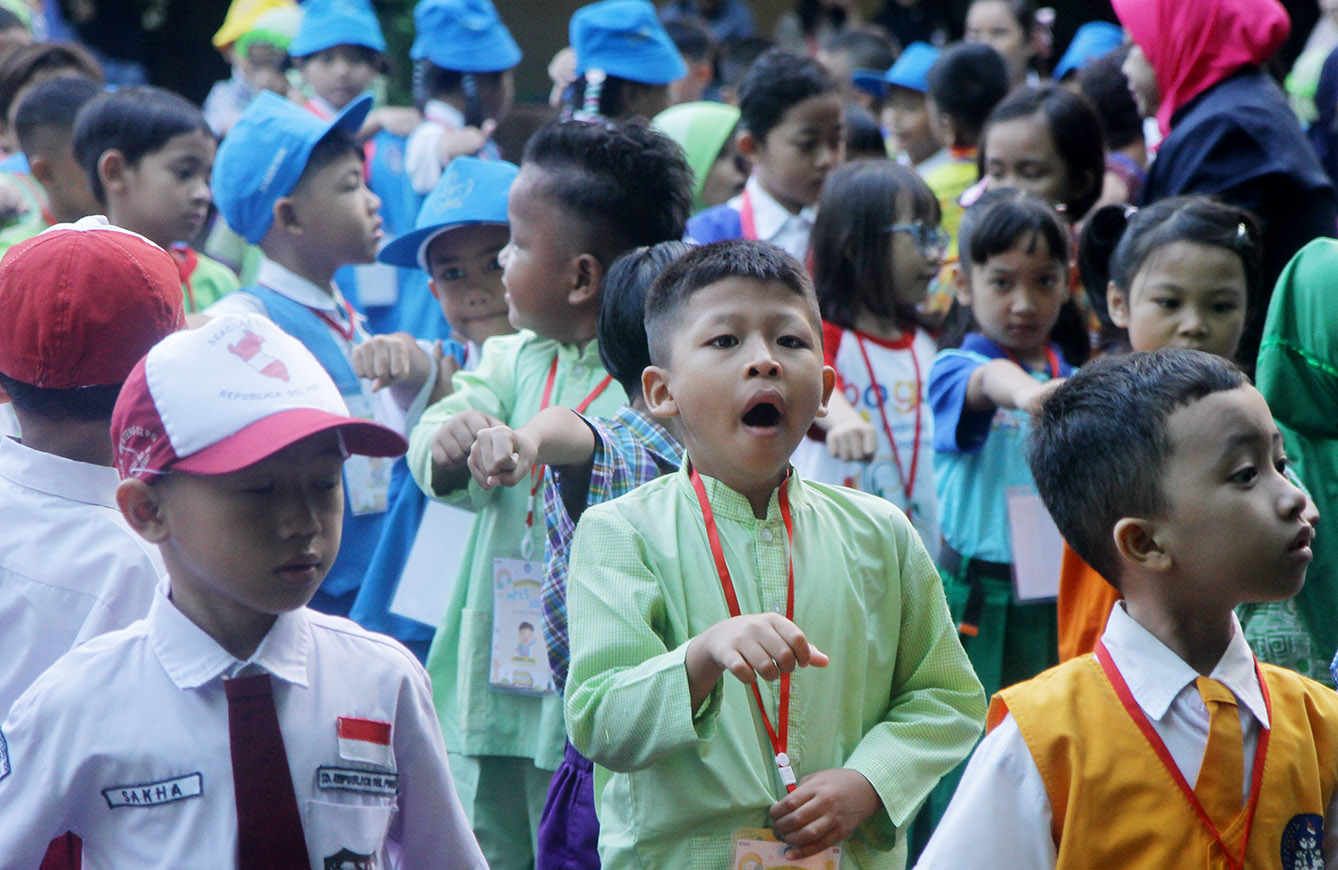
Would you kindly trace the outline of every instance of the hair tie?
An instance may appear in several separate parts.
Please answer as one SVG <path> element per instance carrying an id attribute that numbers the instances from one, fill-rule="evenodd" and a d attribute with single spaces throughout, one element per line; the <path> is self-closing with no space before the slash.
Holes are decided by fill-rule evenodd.
<path id="1" fill-rule="evenodd" d="M 593 68 L 584 73 L 585 85 L 581 108 L 572 115 L 574 120 L 588 122 L 601 118 L 600 105 L 602 89 L 606 79 L 606 73 L 603 69 Z"/>
<path id="2" fill-rule="evenodd" d="M 1237 241 L 1243 243 L 1248 243 L 1250 240 L 1248 229 L 1244 221 L 1238 222 L 1237 231 Z"/>

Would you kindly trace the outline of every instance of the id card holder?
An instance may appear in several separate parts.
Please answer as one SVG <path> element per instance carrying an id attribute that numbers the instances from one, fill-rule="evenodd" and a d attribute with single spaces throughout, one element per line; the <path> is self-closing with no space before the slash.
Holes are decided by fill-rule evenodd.
<path id="1" fill-rule="evenodd" d="M 390 482 L 393 462 L 392 458 L 351 455 L 345 461 L 343 470 L 346 494 L 352 513 L 358 516 L 385 512 L 388 506 Z M 371 403 L 367 396 L 360 392 L 343 394 L 351 416 L 374 422 Z"/>
<path id="2" fill-rule="evenodd" d="M 554 694 L 556 689 L 550 668 L 544 636 L 540 588 L 544 565 L 542 561 L 529 560 L 518 556 L 493 559 L 493 615 L 490 684 L 495 690 L 541 696 Z"/>
<path id="3" fill-rule="evenodd" d="M 398 278 L 396 268 L 383 263 L 360 264 L 353 266 L 357 284 L 358 301 L 364 306 L 388 306 L 396 304 L 398 300 Z"/>
<path id="4" fill-rule="evenodd" d="M 778 840 L 770 828 L 740 829 L 733 834 L 733 855 L 730 866 L 731 870 L 839 870 L 841 849 L 838 844 L 806 859 L 796 860 L 785 857 L 786 844 Z"/>
<path id="5" fill-rule="evenodd" d="M 1063 550 L 1063 539 L 1039 495 L 1029 487 L 1009 487 L 1006 492 L 1013 571 L 1014 599 L 1021 604 L 1057 600 Z"/>

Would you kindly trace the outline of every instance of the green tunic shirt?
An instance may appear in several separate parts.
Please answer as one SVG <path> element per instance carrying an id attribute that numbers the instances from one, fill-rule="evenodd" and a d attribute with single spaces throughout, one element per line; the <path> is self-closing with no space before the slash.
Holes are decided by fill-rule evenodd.
<path id="1" fill-rule="evenodd" d="M 520 558 L 529 489 L 527 483 L 484 491 L 471 479 L 467 486 L 450 492 L 432 491 L 431 440 L 444 421 L 469 408 L 494 416 L 512 427 L 523 425 L 539 410 L 549 369 L 555 357 L 558 361 L 551 405 L 572 407 L 580 403 L 606 376 L 594 341 L 582 347 L 567 345 L 525 331 L 485 341 L 478 369 L 453 375 L 454 393 L 427 409 L 409 436 L 408 466 L 420 487 L 429 495 L 477 513 L 457 581 L 426 661 L 448 750 L 470 756 L 495 755 L 528 757 L 542 768 L 555 769 L 562 760 L 564 733 L 560 699 L 493 690 L 489 681 L 492 654 L 493 558 Z M 593 416 L 611 416 L 627 399 L 618 383 L 610 382 L 588 408 Z M 543 498 L 537 494 L 536 523 L 529 531 L 534 559 L 542 563 L 544 551 Z"/>
<path id="2" fill-rule="evenodd" d="M 600 854 L 606 870 L 628 867 L 725 868 L 732 854 L 731 835 L 739 828 L 769 826 L 768 808 L 785 793 L 752 691 L 727 673 L 694 717 L 683 657 L 689 641 L 729 615 L 699 508 L 686 468 L 585 512 L 574 536 L 568 598 L 572 661 L 566 697 L 567 722 L 574 747 L 613 773 L 600 799 Z M 858 770 L 873 784 L 885 806 L 843 845 L 843 868 L 898 868 L 905 865 L 905 839 L 897 836 L 942 774 L 967 755 L 981 729 L 986 700 L 951 624 L 937 570 L 906 517 L 886 500 L 859 491 L 792 479 L 789 494 L 794 526 L 795 621 L 812 643 L 832 658 L 828 668 L 802 668 L 792 676 L 788 753 L 798 777 L 837 766 Z M 713 479 L 704 479 L 742 612 L 785 611 L 788 543 L 775 493 L 764 519 L 756 519 L 746 499 Z M 762 690 L 772 722 L 777 721 L 778 683 L 763 683 Z"/>

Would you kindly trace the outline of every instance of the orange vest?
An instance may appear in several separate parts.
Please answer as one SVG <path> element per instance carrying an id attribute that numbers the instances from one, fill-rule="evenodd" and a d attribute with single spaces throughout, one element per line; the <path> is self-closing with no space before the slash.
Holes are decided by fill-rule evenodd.
<path id="1" fill-rule="evenodd" d="M 1059 661 L 1063 662 L 1075 657 L 1092 652 L 1104 631 L 1111 609 L 1122 597 L 1116 589 L 1064 542 L 1057 605 Z"/>
<path id="2" fill-rule="evenodd" d="M 1057 870 L 1073 868 L 1236 868 L 1244 846 L 1246 868 L 1310 867 L 1309 859 L 1320 855 L 1325 810 L 1338 782 L 1338 692 L 1284 669 L 1261 663 L 1272 728 L 1261 733 L 1258 752 L 1266 752 L 1262 776 L 1252 784 L 1259 798 L 1247 833 L 1248 802 L 1222 836 L 1226 852 L 1203 822 L 1126 709 L 1095 656 L 1086 654 L 994 695 L 988 717 L 991 728 L 1011 712 L 1044 782 L 1053 812 L 1052 833 L 1057 849 Z"/>

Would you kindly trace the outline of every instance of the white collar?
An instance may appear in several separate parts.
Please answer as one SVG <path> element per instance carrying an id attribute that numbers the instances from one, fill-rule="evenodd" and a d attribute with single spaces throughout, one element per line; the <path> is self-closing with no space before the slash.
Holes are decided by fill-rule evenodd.
<path id="1" fill-rule="evenodd" d="M 280 264 L 266 257 L 262 259 L 256 277 L 256 283 L 309 308 L 318 309 L 339 314 L 343 313 L 342 296 L 337 287 L 332 283 L 327 291 L 317 285 L 293 272 Z"/>
<path id="2" fill-rule="evenodd" d="M 460 110 L 446 102 L 435 99 L 430 99 L 424 105 L 423 114 L 426 120 L 454 129 L 461 129 L 465 127 L 465 119 L 463 114 Z"/>
<path id="3" fill-rule="evenodd" d="M 753 173 L 747 181 L 745 188 L 753 208 L 754 225 L 758 238 L 762 240 L 770 240 L 776 237 L 791 220 L 801 220 L 810 228 L 816 216 L 817 211 L 815 206 L 805 206 L 797 215 L 789 211 L 764 189 Z"/>
<path id="4" fill-rule="evenodd" d="M 255 665 L 288 683 L 303 687 L 308 685 L 307 662 L 311 641 L 305 608 L 280 614 L 254 654 L 245 662 L 240 662 L 190 619 L 169 600 L 170 579 L 165 578 L 158 586 L 147 617 L 147 633 L 151 646 L 172 681 L 182 690 L 197 688 L 216 678 L 234 676 L 244 665 Z"/>
<path id="5" fill-rule="evenodd" d="M 114 497 L 120 478 L 114 468 L 70 459 L 26 447 L 16 438 L 0 437 L 0 476 L 28 489 L 77 502 L 100 506 L 119 511 Z"/>
<path id="6" fill-rule="evenodd" d="M 1150 719 L 1160 721 L 1166 714 L 1175 698 L 1188 686 L 1193 686 L 1198 673 L 1127 613 L 1121 601 L 1112 610 L 1102 637 L 1102 641 L 1136 701 Z M 1211 672 L 1210 677 L 1223 683 L 1245 705 L 1265 729 L 1270 727 L 1268 714 L 1255 669 L 1255 658 L 1233 613 L 1233 635 L 1221 659 Z"/>

